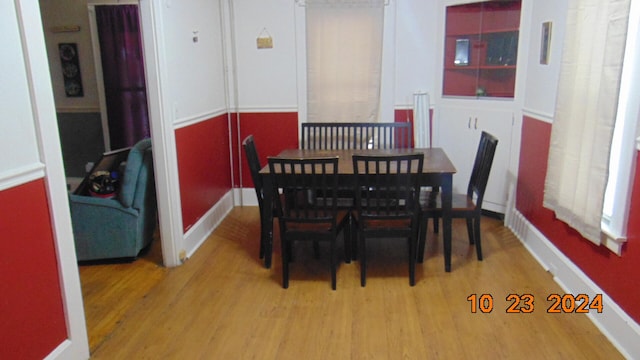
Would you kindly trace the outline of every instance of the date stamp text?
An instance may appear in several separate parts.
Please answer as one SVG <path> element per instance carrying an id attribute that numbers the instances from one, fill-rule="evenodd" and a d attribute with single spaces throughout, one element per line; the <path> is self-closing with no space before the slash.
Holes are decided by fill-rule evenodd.
<path id="1" fill-rule="evenodd" d="M 603 303 L 602 294 L 596 294 L 592 296 L 585 294 L 549 294 L 546 298 L 544 305 L 546 313 L 588 313 L 592 312 L 603 313 Z M 506 295 L 504 308 L 506 313 L 533 313 L 536 307 L 536 300 L 534 294 L 517 294 L 514 293 Z M 490 313 L 495 309 L 494 296 L 491 294 L 471 294 L 467 298 L 470 304 L 470 309 L 471 313 Z"/>

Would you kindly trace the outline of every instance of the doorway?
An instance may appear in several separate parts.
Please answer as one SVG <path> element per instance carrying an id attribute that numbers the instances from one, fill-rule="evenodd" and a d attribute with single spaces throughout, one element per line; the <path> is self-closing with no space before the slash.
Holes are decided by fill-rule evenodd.
<path id="1" fill-rule="evenodd" d="M 164 262 L 161 239 L 158 230 L 149 249 L 140 255 L 136 261 L 130 263 L 84 266 L 79 269 L 85 316 L 91 350 L 95 349 L 117 324 L 121 318 L 151 290 L 161 280 L 168 269 L 163 266 Z M 77 43 L 81 61 L 87 59 L 88 63 L 83 63 L 85 90 L 92 86 L 88 74 L 99 77 L 89 70 L 93 64 L 89 57 L 92 47 L 97 45 L 97 27 L 91 26 L 92 8 L 97 6 L 84 4 L 80 9 L 77 4 L 64 7 L 64 11 L 55 9 L 56 6 L 62 8 L 60 4 L 56 5 L 49 5 L 43 0 L 40 5 L 43 18 L 51 17 L 47 21 L 43 19 L 45 38 L 50 37 L 48 49 L 51 58 L 58 56 L 57 43 Z M 106 100 L 94 101 L 89 92 L 85 91 L 84 97 L 68 98 L 61 91 L 61 87 L 56 78 L 60 71 L 60 66 L 54 62 L 55 66 L 51 66 L 52 80 L 57 110 L 66 116 L 63 121 L 69 120 L 68 114 L 72 114 L 74 118 L 69 121 L 75 127 L 90 123 L 93 130 L 94 114 L 97 121 L 96 133 L 103 133 L 98 137 L 86 139 L 86 132 L 74 133 L 73 138 L 85 138 L 83 142 L 96 140 L 101 147 L 104 136 L 104 149 L 98 149 L 99 153 L 127 146 L 134 141 L 123 136 L 124 142 L 116 142 L 107 120 L 111 120 L 113 111 L 107 109 Z M 68 29 L 76 29 L 67 33 L 67 27 L 63 27 L 61 32 L 51 31 L 52 25 L 65 24 L 81 24 Z M 140 97 L 140 87 L 147 87 L 136 82 L 134 93 L 128 97 Z M 146 134 L 133 136 L 134 138 L 152 135 L 149 129 L 149 116 L 146 115 Z M 100 157 L 90 153 L 90 158 L 82 161 L 95 161 Z M 94 62 L 101 62 L 99 53 L 94 53 Z M 84 175 L 84 162 L 78 161 L 82 165 L 78 176 Z M 104 81 L 97 86 L 103 92 Z M 79 146 L 79 151 L 87 151 L 86 147 Z M 139 54 L 142 54 L 142 45 L 139 41 Z M 138 71 L 144 81 L 144 70 Z M 142 28 L 137 18 L 139 34 Z M 148 112 L 145 98 L 145 114 Z M 66 14 L 71 14 L 68 19 L 64 18 Z M 102 131 L 100 131 L 100 121 L 102 121 Z M 154 158 L 158 154 L 154 150 Z M 102 65 L 99 74 L 102 75 Z"/>
<path id="2" fill-rule="evenodd" d="M 142 38 L 138 5 L 132 4 L 125 5 L 89 5 L 89 14 L 98 92 L 102 118 L 102 125 L 106 150 L 114 150 L 132 146 L 143 138 L 150 137 L 150 133 Z"/>

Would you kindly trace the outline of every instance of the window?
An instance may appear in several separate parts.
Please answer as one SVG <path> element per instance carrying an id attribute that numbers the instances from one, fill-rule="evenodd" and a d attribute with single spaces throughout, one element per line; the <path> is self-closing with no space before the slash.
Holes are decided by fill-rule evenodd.
<path id="1" fill-rule="evenodd" d="M 344 0 L 338 1 L 316 0 L 307 0 L 303 3 L 306 8 L 306 39 L 307 121 L 328 122 L 377 122 L 379 115 L 383 31 L 384 13 L 384 0 Z"/>
<path id="2" fill-rule="evenodd" d="M 610 249 L 620 255 L 622 245 L 626 239 L 626 228 L 628 220 L 628 212 L 630 204 L 632 179 L 634 175 L 634 157 L 636 150 L 635 141 L 640 112 L 640 98 L 636 95 L 640 93 L 640 32 L 640 1 L 632 0 L 630 10 L 624 62 L 621 81 L 616 121 L 611 149 L 609 176 L 603 209 L 602 229 L 606 237 L 603 243 Z"/>

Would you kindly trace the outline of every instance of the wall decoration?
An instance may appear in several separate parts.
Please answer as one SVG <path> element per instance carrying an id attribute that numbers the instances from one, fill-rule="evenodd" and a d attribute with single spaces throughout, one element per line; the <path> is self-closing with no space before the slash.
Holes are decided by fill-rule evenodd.
<path id="1" fill-rule="evenodd" d="M 273 40 L 266 28 L 263 28 L 261 32 L 257 38 L 257 48 L 260 49 L 269 49 L 273 48 Z"/>
<path id="2" fill-rule="evenodd" d="M 83 90 L 76 43 L 62 43 L 58 44 L 65 89 L 65 93 L 67 97 L 83 97 Z"/>
<path id="3" fill-rule="evenodd" d="M 540 53 L 540 64 L 546 65 L 549 64 L 550 47 L 551 37 L 552 26 L 552 22 L 548 21 L 543 23 L 542 24 L 541 38 Z"/>

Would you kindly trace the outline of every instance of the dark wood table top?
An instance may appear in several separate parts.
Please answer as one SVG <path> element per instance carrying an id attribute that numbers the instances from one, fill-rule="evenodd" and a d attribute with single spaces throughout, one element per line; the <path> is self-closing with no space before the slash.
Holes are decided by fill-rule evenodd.
<path id="1" fill-rule="evenodd" d="M 456 169 L 442 148 L 416 148 L 414 149 L 356 149 L 334 150 L 285 149 L 276 157 L 289 158 L 308 158 L 331 157 L 336 156 L 339 158 L 338 171 L 341 174 L 354 174 L 353 170 L 352 155 L 393 155 L 419 153 L 424 153 L 423 173 L 428 174 L 452 174 L 456 173 Z M 262 168 L 260 174 L 269 174 L 269 169 L 268 165 Z"/>

